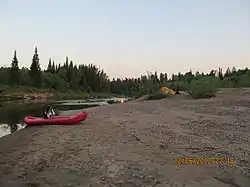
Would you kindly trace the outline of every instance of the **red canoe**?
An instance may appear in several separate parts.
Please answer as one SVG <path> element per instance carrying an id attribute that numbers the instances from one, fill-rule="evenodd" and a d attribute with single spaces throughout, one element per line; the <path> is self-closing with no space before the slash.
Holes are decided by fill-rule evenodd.
<path id="1" fill-rule="evenodd" d="M 39 125 L 71 125 L 79 123 L 87 118 L 88 114 L 87 112 L 83 112 L 73 116 L 54 116 L 48 119 L 40 118 L 42 117 L 27 116 L 24 118 L 24 122 L 28 125 L 26 126 Z"/>

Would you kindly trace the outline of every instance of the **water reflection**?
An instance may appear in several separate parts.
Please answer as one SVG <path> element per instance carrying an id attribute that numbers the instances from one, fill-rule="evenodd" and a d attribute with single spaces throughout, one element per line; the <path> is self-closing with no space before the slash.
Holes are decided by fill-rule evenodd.
<path id="1" fill-rule="evenodd" d="M 0 137 L 16 132 L 16 131 L 22 129 L 23 127 L 24 129 L 26 125 L 24 124 L 1 124 L 0 127 L 1 127 L 0 130 Z"/>
<path id="2" fill-rule="evenodd" d="M 17 124 L 9 124 L 10 130 L 11 134 L 12 133 L 18 130 L 18 128 Z"/>
<path id="3" fill-rule="evenodd" d="M 26 126 L 23 120 L 26 115 L 42 116 L 41 115 L 42 109 L 42 105 L 44 104 L 22 104 L 4 103 L 2 107 L 0 107 L 0 137 L 13 133 L 25 127 Z"/>

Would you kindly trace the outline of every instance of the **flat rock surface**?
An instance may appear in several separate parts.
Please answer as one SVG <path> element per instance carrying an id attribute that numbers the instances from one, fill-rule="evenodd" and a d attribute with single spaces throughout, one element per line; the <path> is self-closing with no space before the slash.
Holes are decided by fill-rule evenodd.
<path id="1" fill-rule="evenodd" d="M 128 187 L 132 186 L 163 187 L 173 186 L 190 187 L 250 187 L 250 89 L 223 89 L 218 93 L 216 98 L 196 100 L 186 96 L 178 95 L 156 101 L 135 102 L 105 106 L 88 109 L 89 115 L 87 120 L 78 125 L 66 126 L 39 126 L 26 128 L 0 139 L 0 186 L 20 187 L 25 186 L 40 187 L 45 186 L 64 187 L 91 186 L 95 187 L 102 186 L 121 186 Z M 177 161 L 182 161 L 186 158 L 195 157 L 200 158 L 196 164 L 177 164 Z M 201 164 L 202 159 L 210 161 L 206 164 Z M 231 158 L 236 160 L 231 164 L 227 163 Z"/>

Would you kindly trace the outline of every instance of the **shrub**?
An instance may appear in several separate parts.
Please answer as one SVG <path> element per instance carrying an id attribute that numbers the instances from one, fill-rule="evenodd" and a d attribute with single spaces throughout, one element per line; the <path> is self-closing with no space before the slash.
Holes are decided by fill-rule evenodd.
<path id="1" fill-rule="evenodd" d="M 240 87 L 250 87 L 250 76 L 246 75 L 241 75 L 243 76 L 238 76 L 238 78 L 237 85 L 235 86 Z"/>
<path id="2" fill-rule="evenodd" d="M 193 80 L 189 86 L 188 92 L 195 98 L 209 98 L 214 97 L 217 90 L 220 85 L 220 82 L 218 78 L 216 77 L 202 77 L 202 78 L 197 80 Z"/>
<path id="3" fill-rule="evenodd" d="M 175 82 L 171 82 L 166 84 L 167 87 L 173 90 L 178 91 L 176 90 L 180 91 L 184 91 L 187 90 L 188 86 L 188 83 L 187 83 L 183 81 L 177 81 Z"/>
<path id="4" fill-rule="evenodd" d="M 222 87 L 227 88 L 234 88 L 235 86 L 235 82 L 230 79 L 232 78 L 227 77 L 223 79 L 222 82 Z"/>

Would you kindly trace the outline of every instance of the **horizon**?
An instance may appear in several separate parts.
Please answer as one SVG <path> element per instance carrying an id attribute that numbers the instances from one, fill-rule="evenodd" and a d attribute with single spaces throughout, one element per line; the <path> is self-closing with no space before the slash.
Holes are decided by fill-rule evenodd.
<path id="1" fill-rule="evenodd" d="M 223 0 L 219 1 L 211 0 L 198 1 L 192 0 L 188 1 L 180 0 L 174 2 L 168 1 L 143 2 L 142 0 L 124 2 L 112 0 L 106 1 L 76 1 L 66 2 L 45 0 L 40 2 L 34 2 L 27 0 L 22 2 L 14 1 L 0 1 L 0 18 L 2 25 L 0 40 L 0 49 L 2 53 L 0 60 L 0 66 L 10 66 L 14 53 L 16 49 L 20 68 L 30 66 L 35 47 L 37 45 L 41 68 L 46 69 L 50 57 L 57 64 L 63 64 L 67 55 L 76 65 L 83 64 L 93 64 L 104 70 L 110 78 L 123 78 L 128 77 L 135 78 L 150 72 L 166 73 L 169 75 L 188 72 L 191 68 L 193 74 L 197 71 L 206 73 L 221 67 L 224 73 L 227 68 L 245 69 L 250 63 L 250 2 L 246 0 Z"/>
<path id="2" fill-rule="evenodd" d="M 118 78 L 122 79 L 129 78 L 127 79 L 134 78 L 139 78 L 148 74 L 154 74 L 156 72 L 158 76 L 159 75 L 162 73 L 164 74 L 167 73 L 168 78 L 169 77 L 173 75 L 178 75 L 179 73 L 184 75 L 185 73 L 192 72 L 192 74 L 196 74 L 196 72 L 200 73 L 201 74 L 208 74 L 212 71 L 215 71 L 216 75 L 218 73 L 219 69 L 220 68 L 222 69 L 222 73 L 225 74 L 228 68 L 231 70 L 234 68 L 236 68 L 236 70 L 249 68 L 247 66 L 242 68 L 237 68 L 234 66 L 230 67 L 223 69 L 221 67 L 218 67 L 218 69 L 211 69 L 206 72 L 200 71 L 193 71 L 192 69 L 188 69 L 190 70 L 184 72 L 180 72 L 180 71 L 175 73 L 169 74 L 167 72 L 147 71 L 146 72 L 146 73 L 139 75 L 135 77 L 127 77 L 129 76 L 123 77 L 112 77 L 116 79 Z M 77 65 L 77 68 L 80 65 L 90 65 L 90 64 L 94 65 L 100 70 L 104 69 L 102 67 L 98 67 L 98 65 L 92 63 L 92 61 L 89 63 L 81 64 L 74 64 L 74 62 L 72 61 L 74 66 Z M 60 64 L 61 68 L 63 66 L 66 61 L 66 56 L 65 58 L 65 62 L 59 63 L 54 62 L 56 63 L 53 65 L 58 66 Z M 17 57 L 17 52 L 18 51 L 14 50 L 13 54 L 15 53 L 18 61 L 19 63 L 18 55 Z M 5 68 L 7 67 L 11 67 L 11 64 L 7 65 L 0 66 Z M 22 66 L 21 68 L 19 65 L 19 69 L 26 68 L 30 69 L 30 67 Z M 47 64 L 48 65 L 50 59 L 52 64 L 54 61 L 50 57 Z M 43 71 L 47 70 L 47 67 L 43 68 L 41 68 L 41 71 Z M 69 57 L 68 59 L 68 63 L 72 62 L 71 61 Z M 109 77 L 108 73 L 107 75 L 109 78 L 109 79 L 113 79 Z M 38 51 L 38 55 L 39 55 L 39 51 Z M 38 47 L 37 49 L 38 50 Z"/>

